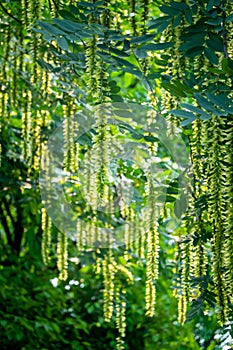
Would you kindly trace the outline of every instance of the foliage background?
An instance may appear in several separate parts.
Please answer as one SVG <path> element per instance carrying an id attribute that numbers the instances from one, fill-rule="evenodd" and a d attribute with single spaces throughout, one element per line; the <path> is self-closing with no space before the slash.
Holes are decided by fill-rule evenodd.
<path id="1" fill-rule="evenodd" d="M 51 261 L 47 267 L 42 263 L 41 246 L 42 241 L 41 214 L 42 205 L 38 185 L 38 161 L 40 157 L 38 144 L 42 143 L 59 123 L 64 112 L 64 107 L 71 96 L 80 109 L 86 103 L 93 103 L 93 96 L 87 88 L 91 73 L 86 66 L 86 46 L 71 42 L 80 39 L 87 42 L 94 34 L 103 35 L 98 27 L 90 26 L 85 30 L 85 26 L 101 14 L 101 6 L 108 6 L 103 2 L 92 4 L 83 2 L 76 7 L 67 7 L 59 12 L 59 2 L 40 2 L 41 8 L 32 1 L 3 1 L 0 8 L 1 18 L 1 164 L 0 177 L 1 219 L 0 334 L 2 349 L 57 349 L 116 349 L 117 331 L 115 325 L 116 313 L 110 323 L 104 322 L 103 311 L 104 300 L 103 295 L 104 284 L 103 276 L 95 274 L 95 251 L 90 249 L 77 255 L 76 245 L 69 241 L 69 257 L 68 280 L 57 283 L 56 244 L 57 229 L 52 227 Z M 183 125 L 183 136 L 189 150 L 193 135 L 192 122 L 211 119 L 212 128 L 219 128 L 219 121 L 214 120 L 211 114 L 231 119 L 232 107 L 229 97 L 232 84 L 232 59 L 230 53 L 226 57 L 224 35 L 218 27 L 232 26 L 232 14 L 225 16 L 222 22 L 225 6 L 218 1 L 173 2 L 151 6 L 149 19 L 148 14 L 149 4 L 145 1 L 136 6 L 136 22 L 133 15 L 129 24 L 127 10 L 129 3 L 109 3 L 108 10 L 113 13 L 120 12 L 119 29 L 124 33 L 133 31 L 136 23 L 138 32 L 123 41 L 115 33 L 107 32 L 111 40 L 107 42 L 105 36 L 98 47 L 100 57 L 111 73 L 107 78 L 106 89 L 103 95 L 113 101 L 149 102 L 148 91 L 152 86 L 161 106 L 163 95 L 170 93 L 167 103 L 168 117 Z M 231 324 L 223 327 L 219 326 L 215 312 L 217 294 L 213 287 L 213 279 L 207 273 L 199 280 L 192 279 L 192 286 L 202 285 L 204 292 L 193 300 L 193 304 L 188 315 L 188 322 L 181 326 L 177 321 L 177 302 L 172 295 L 175 280 L 180 277 L 181 272 L 179 262 L 175 261 L 174 253 L 177 248 L 176 237 L 164 231 L 163 222 L 160 226 L 160 276 L 157 283 L 157 300 L 154 317 L 148 318 L 144 316 L 145 273 L 146 261 L 135 256 L 131 257 L 130 268 L 135 280 L 134 285 L 129 285 L 123 277 L 122 283 L 126 289 L 127 308 L 125 349 L 230 349 L 232 338 Z M 211 237 L 211 223 L 206 219 L 207 203 L 211 190 L 207 193 L 202 189 L 195 208 L 203 213 L 206 229 L 202 231 L 201 237 L 192 233 L 194 242 L 207 242 Z M 161 35 L 171 22 L 177 41 L 172 43 L 166 37 L 161 44 Z M 74 40 L 68 36 L 75 32 L 72 28 L 66 32 L 70 20 L 83 25 L 81 33 Z M 184 38 L 175 30 L 189 25 Z M 181 73 L 180 66 L 182 60 L 192 62 Z M 134 40 L 133 54 L 128 51 L 128 40 Z M 146 60 L 153 57 L 149 72 L 146 72 Z M 52 82 L 49 91 L 45 88 L 49 74 Z M 156 31 L 154 35 L 146 37 L 147 28 Z M 231 125 L 227 124 L 218 130 L 230 131 Z M 52 17 L 59 17 L 60 21 L 46 22 Z M 201 59 L 198 68 L 194 59 L 200 55 Z M 123 251 L 115 251 L 116 256 L 123 256 Z M 25 125 L 25 115 L 32 120 Z M 172 202 L 167 197 L 167 207 L 172 206 Z M 130 2 L 131 12 L 136 4 Z M 187 21 L 186 25 L 182 23 L 184 15 Z M 199 68 L 202 74 L 195 74 Z M 185 98 L 186 105 L 180 105 Z"/>

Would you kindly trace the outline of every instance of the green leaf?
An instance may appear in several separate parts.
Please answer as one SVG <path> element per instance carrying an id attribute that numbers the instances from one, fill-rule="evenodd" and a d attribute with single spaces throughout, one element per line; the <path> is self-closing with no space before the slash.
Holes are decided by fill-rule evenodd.
<path id="1" fill-rule="evenodd" d="M 184 119 L 181 123 L 180 125 L 183 127 L 188 125 L 192 124 L 193 121 L 197 119 L 198 118 L 191 118 L 187 119 Z"/>
<path id="2" fill-rule="evenodd" d="M 108 96 L 110 97 L 112 101 L 117 102 L 124 102 L 124 99 L 121 97 L 123 96 L 112 94 Z"/>
<path id="3" fill-rule="evenodd" d="M 141 59 L 143 59 L 147 57 L 147 51 L 141 48 L 137 48 L 135 52 L 136 57 L 137 57 Z"/>
<path id="4" fill-rule="evenodd" d="M 219 52 L 223 52 L 223 43 L 221 39 L 220 39 L 218 35 L 211 33 L 209 33 L 209 38 L 210 39 L 206 40 L 206 44 L 207 46 L 215 51 Z"/>
<path id="5" fill-rule="evenodd" d="M 59 46 L 62 50 L 67 51 L 68 49 L 68 44 L 67 40 L 63 37 L 59 38 L 57 40 L 58 47 Z"/>
<path id="6" fill-rule="evenodd" d="M 152 40 L 155 36 L 154 34 L 148 34 L 146 35 L 141 36 L 137 37 L 134 37 L 131 41 L 132 44 L 139 44 L 147 42 Z"/>
<path id="7" fill-rule="evenodd" d="M 115 48 L 109 47 L 108 50 L 109 48 L 109 52 L 110 52 L 117 55 L 121 57 L 130 57 L 128 56 L 130 55 L 125 52 L 121 50 Z"/>
<path id="8" fill-rule="evenodd" d="M 190 104 L 185 103 L 181 103 L 180 106 L 188 110 L 198 114 L 199 116 L 200 114 L 201 119 L 206 120 L 210 119 L 211 117 L 212 116 L 201 109 L 197 107 Z"/>
<path id="9" fill-rule="evenodd" d="M 52 20 L 58 27 L 62 29 L 66 32 L 71 33 L 75 33 L 73 32 L 79 31 L 83 29 L 83 25 L 80 24 L 75 22 L 69 21 L 71 20 L 61 19 L 53 18 Z"/>
<path id="10" fill-rule="evenodd" d="M 206 10 L 209 11 L 213 8 L 214 4 L 214 0 L 209 0 L 206 6 Z"/>
<path id="11" fill-rule="evenodd" d="M 200 46 L 196 46 L 198 47 L 194 47 L 186 51 L 185 56 L 189 57 L 190 58 L 195 58 L 195 57 L 200 55 L 201 54 L 202 54 L 204 47 Z"/>
<path id="12" fill-rule="evenodd" d="M 160 11 L 164 13 L 169 15 L 174 16 L 180 13 L 180 9 L 179 9 L 165 5 L 163 5 L 159 7 Z"/>
<path id="13" fill-rule="evenodd" d="M 145 141 L 150 142 L 157 142 L 160 140 L 158 138 L 151 135 L 147 135 L 149 136 L 144 136 Z"/>
<path id="14" fill-rule="evenodd" d="M 227 104 L 232 102 L 226 97 L 228 96 L 224 95 L 218 95 L 210 93 L 206 93 L 206 95 L 211 102 L 221 108 L 225 111 L 229 113 L 233 113 L 233 108 L 229 108 Z"/>
<path id="15" fill-rule="evenodd" d="M 181 103 L 180 106 L 188 110 L 198 114 L 201 114 L 203 111 L 199 108 L 190 104 L 185 103 Z"/>
<path id="16" fill-rule="evenodd" d="M 220 111 L 213 106 L 213 104 L 200 94 L 198 93 L 194 93 L 194 95 L 199 105 L 203 108 L 210 112 L 211 112 L 216 115 L 221 116 L 227 115 L 227 113 L 223 111 Z"/>
<path id="17" fill-rule="evenodd" d="M 176 85 L 165 82 L 163 82 L 162 81 L 161 86 L 164 88 L 175 95 L 176 96 L 186 97 L 186 95 L 183 91 L 183 90 L 176 86 Z"/>
<path id="18" fill-rule="evenodd" d="M 204 49 L 204 53 L 206 57 L 210 62 L 211 63 L 214 65 L 218 65 L 218 58 L 217 56 L 211 48 L 208 47 Z"/>
<path id="19" fill-rule="evenodd" d="M 65 32 L 57 28 L 53 25 L 49 23 L 40 21 L 38 21 L 38 23 L 42 29 L 43 29 L 49 33 L 51 35 L 57 36 L 58 35 L 64 35 L 65 33 Z"/>
<path id="20" fill-rule="evenodd" d="M 173 46 L 174 46 L 175 43 L 173 42 L 169 42 L 165 43 L 153 44 L 153 43 L 145 45 L 139 48 L 146 50 L 147 51 L 151 51 L 164 50 Z"/>
<path id="21" fill-rule="evenodd" d="M 62 17 L 65 19 L 71 20 L 75 20 L 75 17 L 72 12 L 64 10 L 60 10 L 59 13 L 61 16 Z"/>
<path id="22" fill-rule="evenodd" d="M 178 116 L 184 118 L 192 118 L 196 119 L 196 115 L 195 115 L 191 112 L 186 111 L 182 110 L 174 109 L 176 110 L 172 110 L 168 113 L 174 114 L 172 115 Z"/>
<path id="23" fill-rule="evenodd" d="M 182 14 L 181 13 L 177 15 L 174 19 L 172 27 L 175 28 L 181 23 L 182 18 Z"/>
<path id="24" fill-rule="evenodd" d="M 42 68 L 48 70 L 46 71 L 51 71 L 53 70 L 53 66 L 42 59 L 38 59 L 38 62 L 39 64 Z"/>
<path id="25" fill-rule="evenodd" d="M 185 17 L 188 24 L 192 24 L 193 22 L 192 15 L 192 11 L 191 13 L 190 9 L 187 9 L 185 12 Z"/>
<path id="26" fill-rule="evenodd" d="M 133 64 L 129 62 L 128 61 L 115 56 L 110 56 L 119 64 L 121 65 L 119 66 L 123 66 L 133 69 L 137 68 L 138 67 Z"/>
<path id="27" fill-rule="evenodd" d="M 229 23 L 233 21 L 233 14 L 231 14 L 227 16 L 226 19 L 226 23 Z"/>
<path id="28" fill-rule="evenodd" d="M 181 11 L 185 10 L 189 7 L 188 6 L 185 2 L 179 2 L 171 1 L 170 6 L 171 4 L 172 8 L 177 9 Z"/>
<path id="29" fill-rule="evenodd" d="M 207 24 L 215 26 L 218 26 L 222 24 L 222 18 L 223 17 L 219 16 L 218 17 L 211 19 L 205 22 L 207 23 Z"/>
<path id="30" fill-rule="evenodd" d="M 198 33 L 196 34 L 190 34 L 182 36 L 181 35 L 181 39 L 184 43 L 179 47 L 179 50 L 184 51 L 186 51 L 192 48 L 198 47 L 204 44 L 205 38 L 205 33 Z"/>

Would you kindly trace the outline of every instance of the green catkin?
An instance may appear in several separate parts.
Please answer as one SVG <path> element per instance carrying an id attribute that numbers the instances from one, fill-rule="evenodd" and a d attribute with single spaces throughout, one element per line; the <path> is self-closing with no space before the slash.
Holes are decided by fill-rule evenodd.
<path id="1" fill-rule="evenodd" d="M 86 71 L 87 79 L 86 81 L 88 89 L 90 96 L 95 97 L 98 95 L 99 89 L 98 73 L 97 70 L 98 66 L 96 54 L 97 46 L 97 39 L 94 35 L 92 40 L 91 38 L 87 43 L 88 46 L 86 50 Z"/>
<path id="2" fill-rule="evenodd" d="M 202 162 L 203 154 L 203 131 L 202 122 L 198 117 L 192 124 L 192 140 L 190 145 L 192 154 L 192 164 L 194 176 L 194 196 L 198 198 L 201 194 L 201 183 L 203 176 L 203 160 Z"/>
<path id="3" fill-rule="evenodd" d="M 210 136 L 208 144 L 208 175 L 209 180 L 208 183 L 210 196 L 209 199 L 209 218 L 213 228 L 213 266 L 214 286 L 216 297 L 220 324 L 225 324 L 227 321 L 227 316 L 228 310 L 226 294 L 226 287 L 224 279 L 223 267 L 223 252 L 225 236 L 224 235 L 224 215 L 222 210 L 224 206 L 223 194 L 222 189 L 225 182 L 223 165 L 222 161 L 223 153 L 222 141 L 226 138 L 223 133 L 224 119 L 219 116 L 213 116 L 209 125 L 209 136 Z"/>
<path id="4" fill-rule="evenodd" d="M 227 165 L 225 169 L 226 173 L 226 185 L 227 205 L 227 209 L 225 229 L 226 240 L 225 241 L 225 246 L 224 253 L 225 251 L 224 259 L 225 257 L 226 274 L 225 278 L 227 287 L 228 294 L 232 303 L 233 295 L 233 234 L 232 236 L 233 228 L 233 209 L 232 211 L 233 205 L 233 117 L 231 114 L 227 123 L 226 135 L 227 145 L 226 159 Z"/>
<path id="5" fill-rule="evenodd" d="M 104 304 L 103 308 L 104 314 L 104 318 L 106 322 L 110 322 L 111 319 L 113 314 L 114 308 L 114 292 L 115 288 L 114 285 L 115 269 L 116 271 L 115 263 L 113 255 L 112 250 L 111 248 L 108 248 L 107 255 L 103 261 L 102 266 L 103 275 L 104 283 L 104 290 L 103 294 L 104 298 Z"/>
<path id="6" fill-rule="evenodd" d="M 68 254 L 67 237 L 66 233 L 60 232 L 59 230 L 58 234 L 57 251 L 58 261 L 57 259 L 57 264 L 59 272 L 59 279 L 65 281 L 68 277 Z"/>
<path id="7" fill-rule="evenodd" d="M 115 293 L 116 313 L 116 327 L 118 331 L 118 335 L 116 338 L 117 346 L 117 350 L 124 350 L 125 348 L 124 344 L 124 340 L 126 333 L 126 314 L 125 316 L 126 310 L 126 303 L 123 299 L 122 294 L 124 297 L 125 291 L 126 290 L 121 290 L 121 288 L 118 283 Z"/>
<path id="8" fill-rule="evenodd" d="M 156 189 L 153 183 L 152 175 L 148 173 L 148 198 L 149 196 L 148 203 L 149 210 L 148 217 L 148 230 L 146 231 L 147 237 L 147 250 L 146 273 L 146 294 L 145 298 L 146 302 L 146 315 L 152 317 L 154 316 L 155 309 L 156 293 L 155 281 L 157 280 L 159 271 L 158 272 L 159 266 L 159 261 L 158 263 L 159 255 L 159 237 L 157 220 L 156 209 L 156 198 L 155 193 Z"/>
<path id="9" fill-rule="evenodd" d="M 41 145 L 41 135 L 42 117 L 39 109 L 35 108 L 34 113 L 31 114 L 31 134 L 30 143 L 31 153 L 29 173 L 33 169 L 37 170 L 40 164 L 41 150 L 40 143 Z M 36 101 L 38 98 L 38 88 L 42 80 L 42 74 L 41 70 L 38 65 L 39 53 L 39 49 L 40 39 L 37 33 L 31 31 L 31 42 L 33 54 L 32 61 L 31 77 L 32 97 L 32 104 L 36 106 Z M 40 19 L 42 15 L 43 4 L 41 0 L 38 1 L 28 0 L 27 5 L 27 14 L 23 14 L 24 21 L 28 20 L 28 30 L 32 31 L 31 29 L 38 19 Z"/>
<path id="10" fill-rule="evenodd" d="M 193 175 L 193 196 L 197 201 L 203 195 L 205 186 L 203 186 L 204 171 L 203 156 L 204 143 L 203 142 L 203 123 L 198 117 L 192 124 L 192 139 L 190 144 L 191 150 L 192 161 Z M 205 275 L 206 269 L 207 259 L 206 255 L 205 244 L 202 240 L 201 236 L 204 229 L 204 221 L 202 213 L 197 209 L 195 210 L 195 219 L 193 225 L 194 229 L 193 230 L 198 241 L 193 250 L 193 276 L 200 277 Z M 192 203 L 193 210 L 194 212 L 195 203 Z"/>
<path id="11" fill-rule="evenodd" d="M 18 72 L 18 58 L 14 57 L 13 59 L 13 63 L 12 82 L 12 104 L 11 104 L 14 109 L 18 108 L 17 107 L 17 101 L 21 100 L 18 94 L 19 93 L 20 93 L 17 88 L 18 78 L 17 80 Z M 17 51 L 17 44 L 15 41 L 13 48 L 12 47 L 14 53 L 15 52 Z"/>
<path id="12" fill-rule="evenodd" d="M 178 295 L 178 322 L 183 325 L 185 323 L 187 310 L 187 301 L 185 295 L 181 294 L 182 295 Z"/>
<path id="13" fill-rule="evenodd" d="M 61 9 L 63 4 L 63 0 L 49 0 L 51 15 L 53 17 L 58 17 L 59 13 L 59 12 Z"/>
<path id="14" fill-rule="evenodd" d="M 147 32 L 147 23 L 149 15 L 150 1 L 151 0 L 142 0 L 142 15 L 141 19 L 142 23 L 142 35 L 145 35 Z"/>
<path id="15" fill-rule="evenodd" d="M 73 117 L 71 113 L 72 105 L 71 107 L 71 102 L 68 98 L 67 103 L 63 105 L 64 127 L 64 152 L 65 150 L 64 159 L 64 167 L 67 172 L 70 172 L 72 167 L 72 146 L 74 137 L 73 136 Z"/>
<path id="16" fill-rule="evenodd" d="M 32 100 L 32 96 L 31 91 L 30 91 L 26 89 L 23 93 L 23 97 L 24 103 L 23 102 L 22 121 L 22 126 L 23 146 L 23 155 L 24 159 L 28 161 L 30 160 L 32 155 L 31 148 L 31 131 L 32 125 L 31 116 Z"/>
<path id="17" fill-rule="evenodd" d="M 190 227 L 192 227 L 192 219 L 190 219 L 185 221 L 183 239 L 180 243 L 179 247 L 180 249 L 180 255 L 179 257 L 181 265 L 181 275 L 180 284 L 181 292 L 177 293 L 178 301 L 178 321 L 183 325 L 186 319 L 187 307 L 191 299 L 191 294 L 190 279 L 194 269 L 193 262 L 194 264 L 193 257 L 193 244 L 190 236 L 191 231 Z M 190 213 L 193 208 L 192 205 L 190 205 Z"/>
<path id="18" fill-rule="evenodd" d="M 24 27 L 24 29 L 28 29 L 27 28 L 29 24 L 28 12 L 29 6 L 29 1 L 31 0 L 21 0 L 22 17 L 21 19 Z"/>
<path id="19" fill-rule="evenodd" d="M 42 73 L 41 78 L 42 82 L 41 89 L 43 93 L 43 100 L 44 106 L 49 106 L 50 104 L 50 94 L 51 90 L 50 89 L 51 81 L 51 77 L 50 73 L 47 70 L 43 70 Z M 44 109 L 42 112 L 42 128 L 49 128 L 50 120 L 50 115 L 48 110 Z M 50 61 L 50 57 L 48 53 L 45 53 L 44 58 L 46 62 L 49 62 Z"/>
<path id="20" fill-rule="evenodd" d="M 45 264 L 48 264 L 50 260 L 50 255 L 49 257 L 50 252 L 51 240 L 51 231 L 52 223 L 51 219 L 47 214 L 47 210 L 43 207 L 41 211 L 42 234 L 42 244 L 41 249 L 42 253 L 42 257 Z M 48 148 L 46 143 L 42 143 L 41 160 L 41 170 L 43 171 L 44 175 L 45 182 L 48 184 L 48 189 L 47 204 L 50 205 L 50 201 L 51 199 L 50 195 L 51 191 L 51 160 L 49 156 Z M 43 200 L 41 204 L 44 204 Z"/>
<path id="21" fill-rule="evenodd" d="M 125 251 L 124 256 L 126 260 L 130 258 L 130 251 L 132 251 L 133 237 L 134 239 L 135 232 L 133 232 L 134 215 L 134 211 L 133 210 L 130 206 L 126 206 L 124 209 L 124 216 L 122 216 L 126 219 L 126 223 L 124 226 L 124 237 Z"/>
<path id="22" fill-rule="evenodd" d="M 105 0 L 103 5 L 105 10 L 104 11 L 102 15 L 101 16 L 101 23 L 106 27 L 110 29 L 112 24 L 113 16 L 112 11 L 110 9 L 111 4 L 111 0 Z"/>
<path id="23" fill-rule="evenodd" d="M 96 180 L 96 189 L 99 197 L 100 205 L 102 206 L 107 204 L 108 188 L 108 168 L 107 164 L 109 164 L 109 127 L 107 121 L 107 114 L 105 110 L 97 109 L 96 114 L 96 118 L 97 134 L 95 137 L 93 151 L 96 156 L 95 162 Z"/>
<path id="24" fill-rule="evenodd" d="M 48 264 L 50 260 L 50 255 L 49 257 L 51 242 L 51 218 L 48 216 L 45 208 L 42 208 L 41 216 L 42 226 L 42 255 L 43 261 L 45 265 L 49 265 Z"/>
<path id="25" fill-rule="evenodd" d="M 146 236 L 143 230 L 140 225 L 140 222 L 143 220 L 138 216 L 137 215 L 138 219 L 137 220 L 139 221 L 138 230 L 138 236 L 139 234 L 138 241 L 138 255 L 140 259 L 145 259 L 145 252 L 146 240 Z"/>
<path id="26" fill-rule="evenodd" d="M 1 137 L 2 129 L 2 123 L 1 121 L 4 120 L 7 122 L 9 121 L 9 117 L 7 111 L 7 105 L 8 95 L 6 92 L 8 80 L 7 76 L 8 74 L 8 63 L 10 48 L 11 36 L 12 34 L 10 25 L 8 25 L 6 30 L 3 36 L 4 47 L 3 58 L 3 63 L 1 67 L 0 75 L 2 82 L 5 82 L 5 84 L 1 84 L 0 99 L 0 110 L 1 116 L 0 121 L 0 135 Z M 1 144 L 0 144 L 0 164 L 1 162 L 2 149 L 3 145 Z"/>
<path id="27" fill-rule="evenodd" d="M 130 11 L 129 9 L 130 20 L 132 33 L 135 37 L 137 34 L 137 30 L 136 13 L 136 0 L 128 0 L 128 4 Z"/>
<path id="28" fill-rule="evenodd" d="M 133 284 L 134 278 L 132 274 L 128 268 L 119 264 L 116 268 L 115 283 L 115 299 L 116 321 L 116 326 L 118 333 L 118 335 L 116 339 L 117 343 L 117 350 L 124 350 L 125 348 L 125 344 L 124 339 L 126 335 L 126 288 L 121 282 L 123 278 L 124 280 L 124 284 L 126 283 L 128 285 Z"/>
<path id="29" fill-rule="evenodd" d="M 203 221 L 199 220 L 195 223 L 194 227 L 196 236 L 198 238 L 198 242 L 196 246 L 193 249 L 193 275 L 196 277 L 200 277 L 205 276 L 208 260 L 206 254 L 206 250 L 205 245 L 201 238 L 201 235 L 204 229 Z M 200 286 L 199 290 L 201 293 L 202 289 Z"/>

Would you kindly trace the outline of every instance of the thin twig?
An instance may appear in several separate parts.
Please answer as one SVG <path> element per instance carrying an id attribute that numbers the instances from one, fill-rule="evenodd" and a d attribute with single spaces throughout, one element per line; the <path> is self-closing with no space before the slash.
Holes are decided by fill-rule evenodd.
<path id="1" fill-rule="evenodd" d="M 10 17 L 16 21 L 20 24 L 22 24 L 22 22 L 17 18 L 7 11 L 7 10 L 4 6 L 4 5 L 0 3 L 0 5 L 3 11 Z"/>

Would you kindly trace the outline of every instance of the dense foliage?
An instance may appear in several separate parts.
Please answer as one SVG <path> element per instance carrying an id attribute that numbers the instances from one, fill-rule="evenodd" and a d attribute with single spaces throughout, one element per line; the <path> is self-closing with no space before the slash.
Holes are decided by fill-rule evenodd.
<path id="1" fill-rule="evenodd" d="M 0 39 L 1 83 L 0 100 L 1 122 L 1 185 L 0 225 L 1 249 L 1 336 L 3 349 L 49 349 L 53 347 L 72 349 L 188 349 L 231 349 L 233 265 L 232 233 L 233 223 L 233 142 L 233 113 L 232 92 L 233 70 L 233 3 L 229 0 L 151 2 L 146 0 L 81 2 L 16 0 L 1 2 Z M 59 285 L 53 286 L 55 278 L 58 269 Z M 177 298 L 178 319 L 176 323 L 176 303 L 171 293 Z"/>

